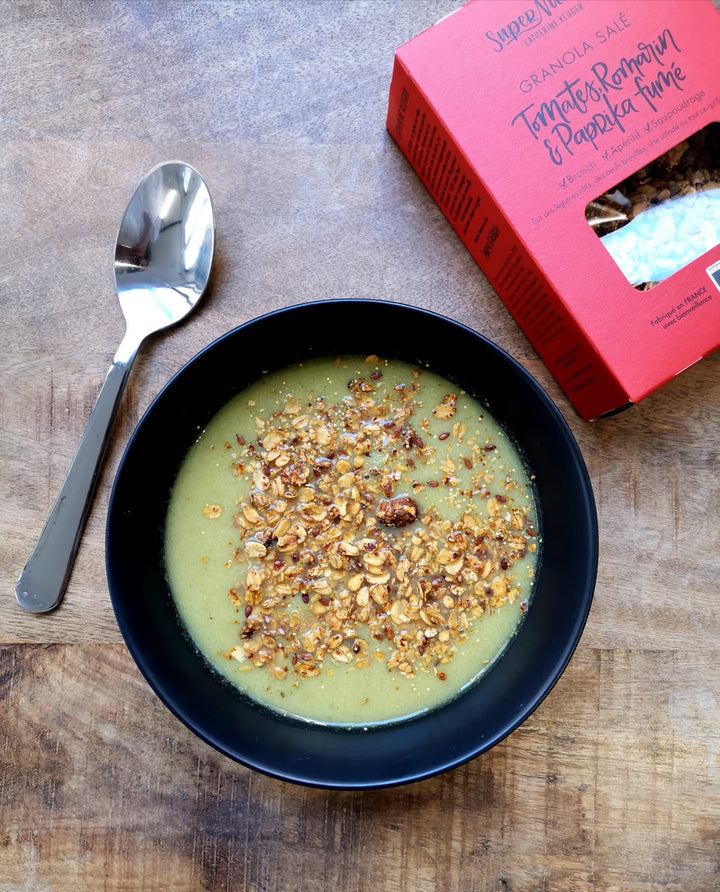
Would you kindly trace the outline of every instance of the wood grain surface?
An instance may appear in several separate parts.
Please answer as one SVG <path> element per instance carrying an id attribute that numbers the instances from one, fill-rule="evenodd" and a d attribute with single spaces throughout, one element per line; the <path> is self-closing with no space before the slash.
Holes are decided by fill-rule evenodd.
<path id="1" fill-rule="evenodd" d="M 720 353 L 711 356 L 626 413 L 591 425 L 580 420 L 384 130 L 393 49 L 458 6 L 456 0 L 319 0 L 315 1 L 0 0 L 0 257 L 0 892 L 67 892 L 171 889 L 334 892 L 447 890 L 711 892 L 720 888 Z M 104 569 L 104 527 L 110 487 L 127 440 L 152 399 L 177 369 L 209 341 L 262 312 L 313 298 L 379 297 L 435 309 L 485 334 L 516 357 L 541 382 L 565 416 L 587 460 L 599 508 L 601 557 L 595 599 L 584 635 L 567 671 L 531 719 L 490 752 L 451 773 L 405 787 L 366 793 L 327 792 L 291 785 L 256 774 L 216 753 L 176 720 L 149 689 L 124 646 L 110 604 Z M 217 216 L 217 253 L 209 295 L 188 321 L 145 343 L 130 375 L 97 494 L 64 603 L 50 616 L 24 614 L 15 601 L 14 586 L 57 493 L 124 329 L 113 286 L 112 257 L 119 219 L 138 180 L 154 164 L 175 156 L 196 165 L 209 183 Z"/>

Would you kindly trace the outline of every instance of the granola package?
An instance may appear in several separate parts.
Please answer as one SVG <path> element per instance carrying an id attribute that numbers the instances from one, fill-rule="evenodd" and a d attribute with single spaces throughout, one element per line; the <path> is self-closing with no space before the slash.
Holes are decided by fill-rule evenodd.
<path id="1" fill-rule="evenodd" d="M 387 129 L 580 414 L 589 421 L 632 405 L 720 346 L 720 69 L 716 60 L 720 37 L 720 15 L 710 0 L 648 0 L 642 3 L 591 0 L 473 0 L 396 50 L 387 117 Z"/>

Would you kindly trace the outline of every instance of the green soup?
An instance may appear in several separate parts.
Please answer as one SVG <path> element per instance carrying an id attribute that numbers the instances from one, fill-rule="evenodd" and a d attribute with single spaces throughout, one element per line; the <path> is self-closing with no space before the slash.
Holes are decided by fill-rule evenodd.
<path id="1" fill-rule="evenodd" d="M 265 376 L 222 408 L 199 436 L 182 465 L 172 492 L 166 523 L 165 552 L 168 582 L 186 630 L 211 666 L 251 698 L 276 711 L 314 722 L 363 726 L 410 717 L 448 701 L 473 682 L 502 654 L 528 607 L 538 555 L 537 521 L 531 480 L 519 454 L 486 409 L 455 386 L 426 369 L 372 356 L 315 360 Z"/>

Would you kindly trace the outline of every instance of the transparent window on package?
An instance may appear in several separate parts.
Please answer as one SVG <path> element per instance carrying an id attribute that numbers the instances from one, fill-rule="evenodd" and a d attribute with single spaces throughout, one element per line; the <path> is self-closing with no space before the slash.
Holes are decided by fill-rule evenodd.
<path id="1" fill-rule="evenodd" d="M 720 243 L 720 123 L 712 123 L 676 145 L 659 157 L 586 205 L 586 219 L 630 284 L 638 290 L 648 290 Z"/>

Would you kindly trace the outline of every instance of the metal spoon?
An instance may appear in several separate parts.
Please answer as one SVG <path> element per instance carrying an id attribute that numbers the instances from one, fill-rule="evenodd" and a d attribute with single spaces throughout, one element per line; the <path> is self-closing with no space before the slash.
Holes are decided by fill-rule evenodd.
<path id="1" fill-rule="evenodd" d="M 63 598 L 88 515 L 112 425 L 133 360 L 146 337 L 183 319 L 197 303 L 207 287 L 214 250 L 214 217 L 211 199 L 205 182 L 195 169 L 182 162 L 167 162 L 152 169 L 139 184 L 128 205 L 118 233 L 114 266 L 116 287 L 127 330 L 106 377 L 86 429 L 56 501 L 34 549 L 16 585 L 16 596 L 22 608 L 39 614 L 54 609 Z"/>

